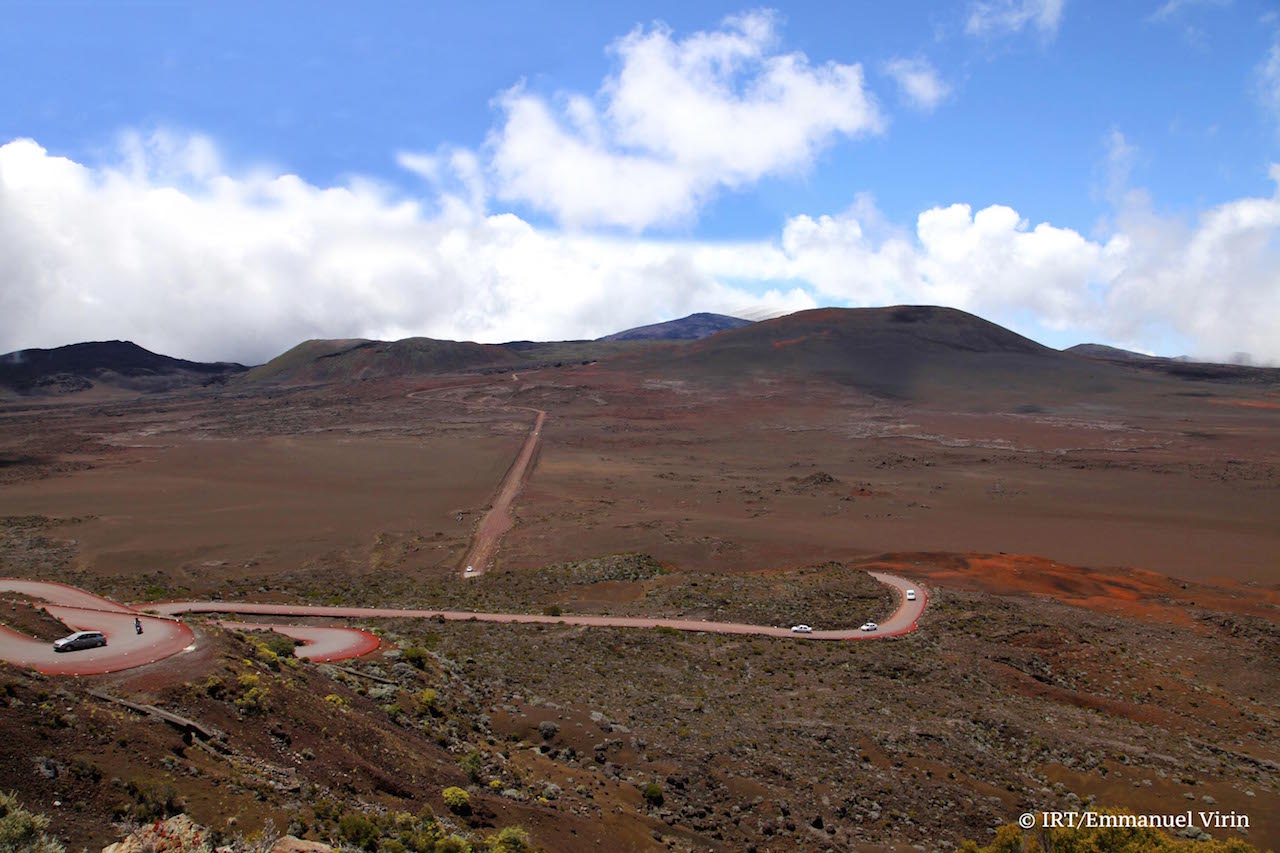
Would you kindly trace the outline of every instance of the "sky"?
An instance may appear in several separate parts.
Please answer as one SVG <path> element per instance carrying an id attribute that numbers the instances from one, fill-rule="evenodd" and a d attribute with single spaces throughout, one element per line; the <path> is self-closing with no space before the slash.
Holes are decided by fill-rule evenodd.
<path id="1" fill-rule="evenodd" d="M 178 357 L 260 363 L 305 339 L 430 337 L 488 342 L 590 338 L 703 310 L 758 318 L 817 306 L 944 305 L 967 310 L 1057 348 L 1091 340 L 1150 353 L 1280 364 L 1280 6 L 1272 0 L 992 0 L 792 3 L 771 7 L 719 3 L 300 3 L 0 2 L 0 266 L 0 351 L 120 338 Z"/>

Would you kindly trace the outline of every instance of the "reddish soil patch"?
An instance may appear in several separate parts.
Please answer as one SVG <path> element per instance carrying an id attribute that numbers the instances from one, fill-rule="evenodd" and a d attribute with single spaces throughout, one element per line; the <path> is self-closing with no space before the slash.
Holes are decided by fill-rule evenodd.
<path id="1" fill-rule="evenodd" d="M 1226 583 L 1220 585 L 1181 581 L 1149 571 L 1133 569 L 1100 569 L 1068 565 L 1036 556 L 1008 554 L 963 554 L 914 553 L 885 555 L 861 564 L 916 575 L 936 585 L 1005 595 L 1018 594 L 1049 596 L 1057 601 L 1117 615 L 1189 626 L 1198 625 L 1197 608 L 1275 619 L 1280 604 L 1280 590 Z"/>

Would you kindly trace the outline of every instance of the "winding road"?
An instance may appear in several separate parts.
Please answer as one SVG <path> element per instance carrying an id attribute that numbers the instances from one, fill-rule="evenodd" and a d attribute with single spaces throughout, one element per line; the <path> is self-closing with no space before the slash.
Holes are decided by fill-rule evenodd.
<path id="1" fill-rule="evenodd" d="M 20 579 L 0 579 L 0 593 L 18 593 L 45 602 L 49 613 L 75 630 L 101 630 L 109 639 L 106 647 L 56 654 L 50 644 L 0 626 L 0 660 L 50 674 L 86 675 L 118 671 L 161 660 L 192 647 L 195 634 L 175 617 L 190 613 L 221 613 L 248 616 L 350 618 L 411 618 L 520 624 L 538 624 L 651 629 L 662 627 L 681 631 L 831 641 L 856 641 L 899 636 L 914 631 L 928 601 L 927 590 L 895 575 L 871 572 L 872 576 L 899 592 L 899 607 L 872 633 L 856 629 L 816 630 L 809 634 L 795 634 L 787 627 L 668 618 L 468 612 L 447 610 L 318 606 L 220 601 L 173 602 L 128 606 L 61 584 Z M 302 641 L 296 656 L 317 661 L 334 661 L 368 654 L 380 646 L 377 637 L 364 630 L 338 627 L 281 625 L 257 622 L 222 621 L 217 624 L 241 630 L 271 630 Z M 144 634 L 134 633 L 134 617 L 143 620 Z M 916 601 L 905 600 L 907 589 L 917 590 Z"/>
<path id="2" fill-rule="evenodd" d="M 0 625 L 0 660 L 48 674 L 85 675 L 112 672 L 148 664 L 194 648 L 196 634 L 176 617 L 192 612 L 291 618 L 416 618 L 482 622 L 652 629 L 661 627 L 681 631 L 831 641 L 867 640 L 898 636 L 914 631 L 929 599 L 925 588 L 895 575 L 871 572 L 872 577 L 898 591 L 899 607 L 871 633 L 855 629 L 817 630 L 800 635 L 785 627 L 671 618 L 487 613 L 445 610 L 316 606 L 222 601 L 173 602 L 127 606 L 67 585 L 36 580 L 0 578 L 0 593 L 13 593 L 43 602 L 48 613 L 74 630 L 102 630 L 108 641 L 104 647 L 65 653 L 54 653 L 51 643 L 35 639 Z M 500 406 L 504 409 L 534 412 L 536 417 L 519 453 L 500 484 L 490 507 L 478 525 L 463 564 L 473 568 L 462 577 L 473 578 L 486 572 L 499 539 L 513 526 L 511 508 L 535 457 L 546 415 L 544 411 L 526 407 Z M 318 661 L 331 661 L 366 655 L 379 647 L 378 637 L 361 629 L 312 625 L 302 626 L 255 622 L 225 621 L 217 624 L 242 630 L 273 631 L 301 641 L 296 656 Z M 416 391 L 407 396 L 421 400 L 428 391 Z M 908 602 L 905 592 L 914 588 L 917 599 Z M 135 633 L 134 619 L 142 621 L 143 633 Z"/>

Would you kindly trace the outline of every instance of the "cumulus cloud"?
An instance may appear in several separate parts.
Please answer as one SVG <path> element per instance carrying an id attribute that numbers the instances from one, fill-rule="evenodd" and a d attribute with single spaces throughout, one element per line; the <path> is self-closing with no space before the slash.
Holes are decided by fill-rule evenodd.
<path id="1" fill-rule="evenodd" d="M 510 213 L 486 213 L 474 157 L 464 150 L 398 158 L 433 188 L 423 202 L 365 179 L 327 188 L 271 171 L 229 174 L 211 141 L 197 136 L 128 137 L 114 163 L 92 167 L 52 154 L 30 139 L 0 145 L 0 350 L 123 337 L 163 353 L 192 358 L 261 362 L 308 337 L 429 337 L 489 341 L 591 337 L 704 309 L 729 313 L 749 303 L 768 314 L 817 306 L 922 303 L 956 306 L 1016 327 L 1027 321 L 1146 350 L 1171 331 L 1193 343 L 1193 354 L 1225 359 L 1242 350 L 1271 363 L 1280 361 L 1280 193 L 1220 203 L 1191 223 L 1159 214 L 1146 193 L 1128 188 L 1124 164 L 1135 151 L 1119 132 L 1110 135 L 1115 212 L 1101 238 L 1027 218 L 1008 206 L 943 205 L 922 211 L 908 227 L 887 221 L 867 195 L 836 215 L 794 215 L 773 238 L 733 242 L 650 239 L 538 228 Z M 1280 188 L 1280 165 L 1270 173 Z"/>
<path id="2" fill-rule="evenodd" d="M 288 174 L 229 175 L 217 167 L 216 149 L 206 138 L 163 135 L 129 138 L 116 163 L 95 169 L 51 154 L 32 140 L 15 140 L 0 148 L 0 350 L 54 346 L 85 340 L 128 338 L 157 351 L 182 357 L 260 362 L 311 336 L 397 338 L 412 335 L 489 341 L 594 337 L 642 322 L 751 303 L 786 312 L 816 304 L 799 288 L 761 292 L 724 284 L 690 262 L 692 252 L 680 244 L 626 242 L 540 231 L 511 214 L 483 215 L 466 198 L 465 185 L 476 164 L 452 151 L 431 162 L 401 157 L 401 165 L 464 189 L 454 202 L 446 191 L 430 208 L 367 180 L 320 188 Z"/>
<path id="3" fill-rule="evenodd" d="M 923 58 L 896 58 L 884 64 L 885 73 L 894 79 L 898 86 L 903 100 L 915 108 L 925 112 L 930 112 L 951 93 L 950 86 L 941 79 L 931 64 Z"/>
<path id="4" fill-rule="evenodd" d="M 1056 35 L 1062 16 L 1065 0 L 979 0 L 970 4 L 965 29 L 970 35 L 987 36 L 1017 34 L 1029 26 L 1033 28 L 1043 37 L 1050 38 Z"/>
<path id="5" fill-rule="evenodd" d="M 1195 356 L 1227 360 L 1242 351 L 1270 364 L 1280 362 L 1280 164 L 1270 170 L 1277 189 L 1270 197 L 1237 199 L 1208 209 L 1193 226 L 1152 211 L 1148 194 L 1135 190 L 1121 191 L 1114 225 L 1106 239 L 1089 239 L 1073 230 L 1042 223 L 1033 226 L 1009 207 L 994 205 L 975 211 L 962 203 L 920 212 L 914 233 L 869 238 L 858 212 L 823 217 L 795 216 L 786 226 L 771 274 L 810 281 L 820 301 L 862 305 L 920 302 L 959 307 L 996 320 L 1017 324 L 1018 318 L 1032 317 L 1045 328 L 1069 329 L 1139 348 L 1171 330 L 1193 343 Z"/>
<path id="6" fill-rule="evenodd" d="M 562 94 L 555 105 L 519 86 L 503 94 L 497 101 L 505 120 L 489 139 L 495 194 L 503 200 L 527 204 L 570 226 L 617 226 L 634 230 L 691 220 L 700 206 L 719 190 L 741 188 L 769 175 L 801 172 L 810 167 L 821 150 L 838 138 L 879 131 L 884 123 L 873 96 L 867 91 L 861 66 L 831 62 L 814 66 L 803 54 L 779 52 L 775 16 L 761 11 L 727 19 L 721 29 L 677 39 L 664 25 L 637 29 L 611 45 L 619 66 L 594 97 Z"/>

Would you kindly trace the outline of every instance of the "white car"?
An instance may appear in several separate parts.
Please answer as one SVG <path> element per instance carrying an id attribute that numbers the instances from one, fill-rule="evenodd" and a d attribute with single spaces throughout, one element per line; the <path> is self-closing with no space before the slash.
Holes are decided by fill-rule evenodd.
<path id="1" fill-rule="evenodd" d="M 794 633 L 807 634 L 812 633 L 813 630 L 811 626 L 804 624 L 799 624 L 791 627 L 791 631 Z"/>
<path id="2" fill-rule="evenodd" d="M 905 593 L 905 597 L 907 601 L 916 601 L 916 591 L 913 589 L 908 589 Z"/>
<path id="3" fill-rule="evenodd" d="M 107 640 L 101 632 L 95 631 L 80 631 L 55 641 L 53 647 L 55 652 L 64 652 L 98 647 L 107 645 Z"/>
<path id="4" fill-rule="evenodd" d="M 878 630 L 878 625 L 874 622 L 868 622 L 859 627 L 861 631 L 868 632 L 872 632 Z"/>
<path id="5" fill-rule="evenodd" d="M 474 567 L 470 565 L 466 567 L 465 572 L 466 574 L 470 574 L 474 573 Z"/>

